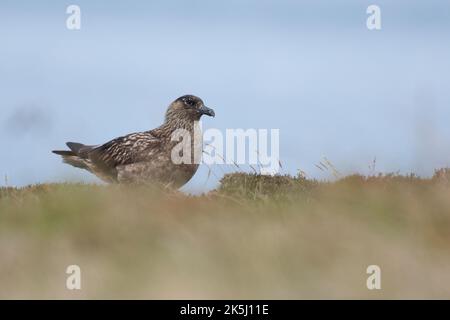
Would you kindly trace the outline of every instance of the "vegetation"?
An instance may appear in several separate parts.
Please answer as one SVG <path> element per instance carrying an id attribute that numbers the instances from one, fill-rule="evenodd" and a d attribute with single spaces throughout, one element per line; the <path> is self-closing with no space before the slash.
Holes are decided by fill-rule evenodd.
<path id="1" fill-rule="evenodd" d="M 177 192 L 138 187 L 56 184 L 0 189 L 0 298 L 206 298 L 259 298 L 263 299 L 340 298 L 450 298 L 450 250 L 450 169 L 440 169 L 430 180 L 411 175 L 348 176 L 333 182 L 312 181 L 303 177 L 277 176 L 273 177 L 240 173 L 225 176 L 217 190 L 201 196 L 190 196 Z M 82 290 L 66 290 L 66 267 L 75 264 L 81 267 Z M 382 273 L 382 290 L 368 290 L 366 286 L 366 268 L 370 265 L 379 265 Z"/>

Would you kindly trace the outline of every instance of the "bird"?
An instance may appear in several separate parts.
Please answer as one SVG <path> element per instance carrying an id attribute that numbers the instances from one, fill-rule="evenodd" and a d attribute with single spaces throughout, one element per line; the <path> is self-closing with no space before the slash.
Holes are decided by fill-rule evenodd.
<path id="1" fill-rule="evenodd" d="M 205 106 L 203 100 L 196 96 L 190 94 L 179 97 L 168 106 L 163 124 L 156 128 L 148 131 L 133 133 L 116 138 L 100 145 L 86 145 L 81 143 L 67 142 L 67 147 L 71 150 L 53 150 L 52 152 L 62 157 L 63 162 L 77 168 L 85 169 L 107 183 L 132 184 L 148 184 L 159 185 L 169 188 L 178 189 L 188 182 L 195 174 L 199 166 L 199 161 L 194 161 L 196 152 L 202 152 L 202 135 L 198 122 L 203 115 L 215 117 L 214 110 Z M 190 148 L 192 161 L 174 161 L 174 154 L 180 156 L 186 156 L 185 149 L 178 150 L 182 139 Z M 188 134 L 189 139 L 184 136 L 180 139 L 176 134 L 180 132 Z"/>

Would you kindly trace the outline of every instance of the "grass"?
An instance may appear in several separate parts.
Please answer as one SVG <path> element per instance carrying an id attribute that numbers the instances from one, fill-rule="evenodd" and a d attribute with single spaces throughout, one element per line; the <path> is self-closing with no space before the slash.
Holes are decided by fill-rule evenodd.
<path id="1" fill-rule="evenodd" d="M 54 298 L 223 299 L 232 298 L 255 299 L 346 298 L 450 298 L 450 250 L 450 169 L 437 170 L 433 178 L 424 179 L 411 175 L 348 176 L 333 182 L 319 182 L 302 177 L 278 176 L 273 177 L 240 173 L 225 176 L 217 190 L 201 196 L 190 196 L 176 192 L 166 192 L 153 188 L 64 184 L 37 185 L 19 189 L 13 188 L 0 188 L 0 298 Z M 73 264 L 80 265 L 82 276 L 82 291 L 66 290 L 66 267 Z M 366 289 L 366 267 L 373 264 L 380 265 L 382 274 L 382 290 Z"/>

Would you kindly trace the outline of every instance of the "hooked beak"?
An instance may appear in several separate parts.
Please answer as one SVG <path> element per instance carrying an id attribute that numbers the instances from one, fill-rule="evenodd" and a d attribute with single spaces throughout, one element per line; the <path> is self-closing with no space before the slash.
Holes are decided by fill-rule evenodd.
<path id="1" fill-rule="evenodd" d="M 203 105 L 199 110 L 202 115 L 207 115 L 213 117 L 215 117 L 215 113 L 214 110 Z"/>

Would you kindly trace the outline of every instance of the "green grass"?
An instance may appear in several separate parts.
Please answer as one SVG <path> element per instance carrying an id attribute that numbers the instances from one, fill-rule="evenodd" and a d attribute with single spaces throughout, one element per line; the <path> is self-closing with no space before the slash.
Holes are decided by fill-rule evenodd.
<path id="1" fill-rule="evenodd" d="M 422 179 L 415 176 L 385 175 L 366 177 L 356 175 L 343 178 L 335 182 L 323 182 L 308 180 L 302 177 L 278 176 L 272 177 L 241 173 L 224 176 L 218 189 L 205 195 L 193 196 L 150 188 L 69 184 L 38 185 L 20 189 L 0 188 L 0 298 L 171 298 L 185 299 L 242 298 L 246 299 L 353 298 L 450 298 L 450 250 L 450 195 L 449 170 L 442 169 L 432 179 Z M 82 291 L 70 291 L 65 288 L 67 265 L 79 264 L 82 274 Z M 382 290 L 369 291 L 366 287 L 366 267 L 373 264 L 380 265 L 382 273 Z"/>

